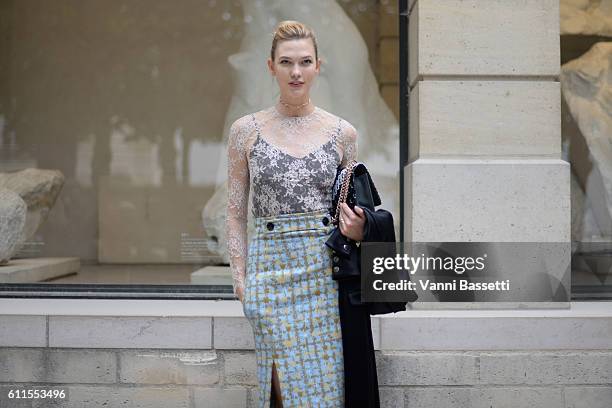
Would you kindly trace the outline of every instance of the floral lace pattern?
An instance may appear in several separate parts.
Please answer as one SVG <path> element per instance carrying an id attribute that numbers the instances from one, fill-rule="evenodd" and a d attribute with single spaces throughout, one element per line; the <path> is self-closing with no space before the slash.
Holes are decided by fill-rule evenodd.
<path id="1" fill-rule="evenodd" d="M 308 115 L 295 117 L 284 115 L 273 107 L 240 118 L 231 125 L 228 143 L 228 200 L 226 225 L 227 243 L 235 293 L 238 287 L 244 288 L 247 253 L 247 223 L 249 196 L 252 200 L 252 215 L 256 217 L 327 209 L 331 209 L 331 191 L 338 166 L 356 158 L 357 148 L 357 133 L 354 127 L 345 120 L 317 107 Z"/>

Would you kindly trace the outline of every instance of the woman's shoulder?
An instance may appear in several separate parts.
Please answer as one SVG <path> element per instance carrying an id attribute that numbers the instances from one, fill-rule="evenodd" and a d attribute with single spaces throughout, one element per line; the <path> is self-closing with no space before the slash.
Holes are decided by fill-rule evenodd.
<path id="1" fill-rule="evenodd" d="M 254 120 L 253 113 L 249 113 L 234 120 L 230 126 L 229 131 L 229 142 L 238 146 L 244 149 L 244 148 L 248 147 L 255 138 L 256 133 L 256 124 Z"/>
<path id="2" fill-rule="evenodd" d="M 356 129 L 353 124 L 343 117 L 339 115 L 330 112 L 322 108 L 318 107 L 318 108 L 322 113 L 330 118 L 333 123 L 340 127 L 340 134 L 346 138 L 350 139 L 354 139 L 357 137 L 357 133 Z"/>
<path id="3" fill-rule="evenodd" d="M 230 128 L 241 129 L 247 129 L 251 130 L 255 128 L 257 123 L 265 122 L 267 118 L 271 117 L 274 106 L 273 106 L 245 114 L 235 119 Z"/>
<path id="4" fill-rule="evenodd" d="M 356 142 L 357 136 L 357 131 L 355 127 L 349 122 L 347 120 L 341 119 L 341 131 L 340 133 L 345 141 L 353 143 Z"/>
<path id="5" fill-rule="evenodd" d="M 231 130 L 238 131 L 244 129 L 250 126 L 252 121 L 252 117 L 253 113 L 249 113 L 235 119 L 232 123 L 230 127 Z"/>
<path id="6" fill-rule="evenodd" d="M 338 115 L 332 113 L 326 112 L 330 115 L 335 119 L 335 122 L 339 128 L 338 136 L 342 143 L 355 143 L 357 138 L 357 131 L 354 125 L 346 119 Z"/>
<path id="7" fill-rule="evenodd" d="M 230 126 L 230 134 L 240 134 L 247 135 L 253 133 L 257 127 L 257 123 L 261 122 L 261 115 L 269 111 L 269 109 L 263 109 L 258 111 L 245 114 L 241 116 L 234 120 Z"/>

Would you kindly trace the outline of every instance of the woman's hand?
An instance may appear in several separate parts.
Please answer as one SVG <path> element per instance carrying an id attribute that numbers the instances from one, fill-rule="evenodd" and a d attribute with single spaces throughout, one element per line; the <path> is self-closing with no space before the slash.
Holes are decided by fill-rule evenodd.
<path id="1" fill-rule="evenodd" d="M 243 302 L 244 296 L 244 289 L 241 287 L 237 287 L 236 289 L 236 293 L 235 293 L 238 298 L 239 299 L 241 303 L 245 303 Z"/>
<path id="2" fill-rule="evenodd" d="M 366 217 L 363 209 L 357 206 L 354 207 L 355 211 L 354 211 L 345 203 L 341 203 L 340 207 L 339 222 L 339 227 L 342 234 L 352 240 L 359 241 L 363 240 Z"/>

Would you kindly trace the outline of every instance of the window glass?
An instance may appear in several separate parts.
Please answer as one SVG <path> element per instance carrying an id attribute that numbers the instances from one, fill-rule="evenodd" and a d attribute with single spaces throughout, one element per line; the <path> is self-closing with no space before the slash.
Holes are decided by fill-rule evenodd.
<path id="1" fill-rule="evenodd" d="M 367 162 L 388 207 L 395 212 L 399 204 L 398 171 L 398 17 L 395 2 L 371 0 L 316 1 L 296 3 L 280 1 L 182 1 L 150 0 L 146 2 L 106 1 L 30 1 L 8 0 L 0 2 L 0 184 L 2 227 L 8 242 L 1 250 L 8 263 L 0 274 L 0 284 L 49 284 L 210 285 L 231 290 L 224 229 L 227 173 L 226 142 L 230 124 L 241 116 L 273 105 L 278 98 L 278 87 L 266 68 L 275 24 L 289 18 L 309 24 L 316 33 L 323 65 L 311 95 L 315 104 L 351 122 L 359 133 L 360 158 Z"/>

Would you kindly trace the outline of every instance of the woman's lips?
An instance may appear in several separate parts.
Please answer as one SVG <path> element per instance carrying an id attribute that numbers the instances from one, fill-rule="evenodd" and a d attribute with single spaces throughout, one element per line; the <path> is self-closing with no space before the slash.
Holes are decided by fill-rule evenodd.
<path id="1" fill-rule="evenodd" d="M 304 84 L 302 83 L 290 83 L 288 84 L 292 87 L 296 87 L 297 88 L 302 86 Z"/>

